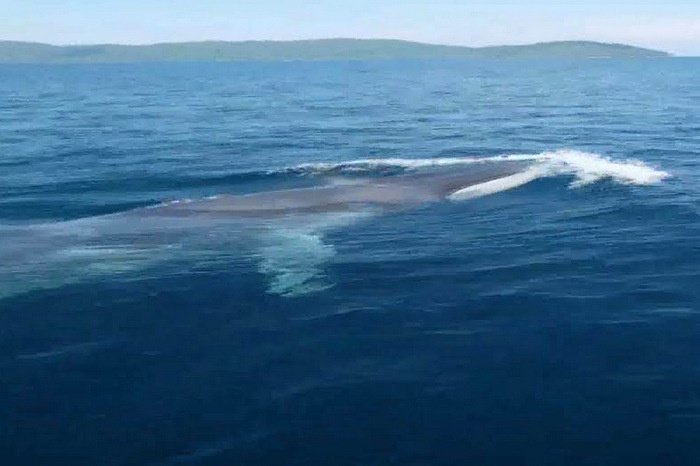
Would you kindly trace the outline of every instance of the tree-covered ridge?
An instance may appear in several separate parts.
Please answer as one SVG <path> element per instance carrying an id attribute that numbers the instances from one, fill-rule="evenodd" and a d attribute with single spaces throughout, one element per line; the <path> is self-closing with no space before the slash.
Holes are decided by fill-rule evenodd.
<path id="1" fill-rule="evenodd" d="M 623 58 L 666 57 L 669 53 L 625 45 L 583 41 L 550 42 L 527 45 L 479 47 L 480 48 L 428 44 L 398 40 L 376 39 L 321 39 L 293 41 L 254 41 L 232 42 L 215 41 L 172 43 L 145 45 L 118 45 L 114 44 L 57 46 L 37 43 L 0 41 L 0 63 L 108 63 L 131 62 L 185 61 L 284 60 L 423 59 L 527 58 Z"/>

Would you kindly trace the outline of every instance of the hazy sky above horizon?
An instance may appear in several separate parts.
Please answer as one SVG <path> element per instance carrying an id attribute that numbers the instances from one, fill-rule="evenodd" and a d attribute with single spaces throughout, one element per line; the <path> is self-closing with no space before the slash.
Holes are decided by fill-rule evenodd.
<path id="1" fill-rule="evenodd" d="M 529 1 L 445 0 L 319 0 L 306 2 L 283 0 L 0 0 L 0 40 L 15 40 L 45 42 L 57 44 L 114 43 L 141 44 L 145 43 L 202 40 L 282 40 L 335 37 L 392 38 L 437 43 L 474 46 L 528 43 L 553 40 L 591 40 L 626 43 L 660 49 L 683 55 L 700 55 L 700 0 L 635 1 L 631 0 L 595 0 L 579 1 L 533 0 Z"/>

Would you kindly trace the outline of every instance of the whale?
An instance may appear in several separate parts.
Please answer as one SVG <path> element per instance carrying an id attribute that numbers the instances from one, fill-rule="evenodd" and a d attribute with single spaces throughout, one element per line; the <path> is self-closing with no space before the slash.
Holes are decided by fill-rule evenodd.
<path id="1" fill-rule="evenodd" d="M 267 278 L 269 292 L 283 297 L 295 297 L 322 290 L 332 285 L 323 280 L 323 269 L 335 254 L 334 247 L 325 241 L 326 233 L 366 218 L 438 202 L 466 200 L 519 186 L 537 177 L 531 161 L 500 161 L 496 163 L 477 163 L 461 166 L 439 167 L 396 174 L 328 179 L 320 177 L 313 186 L 236 194 L 223 194 L 195 200 L 177 200 L 99 216 L 33 225 L 0 226 L 0 232 L 4 238 L 0 246 L 0 300 L 37 289 L 50 289 L 93 280 L 118 280 L 139 275 L 143 271 L 175 263 L 184 268 L 224 262 L 237 253 L 256 259 L 260 273 Z"/>
<path id="2" fill-rule="evenodd" d="M 478 195 L 478 188 L 498 180 L 507 182 L 519 175 L 523 178 L 530 176 L 526 171 L 533 164 L 520 161 L 504 161 L 497 163 L 484 163 L 461 167 L 440 168 L 421 173 L 365 179 L 345 184 L 270 191 L 244 195 L 221 195 L 196 201 L 170 203 L 151 208 L 129 212 L 130 215 L 165 217 L 175 217 L 203 215 L 213 217 L 274 217 L 284 215 L 320 212 L 344 212 L 367 208 L 378 208 L 382 210 L 396 210 L 448 199 L 456 199 L 468 191 Z"/>

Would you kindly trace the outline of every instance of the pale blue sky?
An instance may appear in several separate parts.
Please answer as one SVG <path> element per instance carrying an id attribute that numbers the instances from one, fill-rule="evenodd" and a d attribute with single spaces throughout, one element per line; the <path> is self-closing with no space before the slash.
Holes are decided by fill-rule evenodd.
<path id="1" fill-rule="evenodd" d="M 60 44 L 91 43 L 144 43 L 217 39 L 224 40 L 270 39 L 277 40 L 334 37 L 391 38 L 475 46 L 497 44 L 514 44 L 553 40 L 580 39 L 621 42 L 658 48 L 684 55 L 700 55 L 700 0 L 635 1 L 629 0 L 541 1 L 433 0 L 320 0 L 312 1 L 266 0 L 0 0 L 0 39 L 36 41 Z"/>

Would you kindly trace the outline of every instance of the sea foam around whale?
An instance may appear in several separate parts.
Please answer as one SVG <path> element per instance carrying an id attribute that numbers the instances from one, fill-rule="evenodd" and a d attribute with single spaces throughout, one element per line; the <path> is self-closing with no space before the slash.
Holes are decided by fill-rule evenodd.
<path id="1" fill-rule="evenodd" d="M 421 169 L 480 163 L 493 163 L 505 161 L 531 161 L 536 164 L 538 177 L 548 176 L 571 175 L 575 177 L 571 187 L 587 185 L 605 179 L 611 179 L 618 183 L 634 185 L 647 185 L 656 184 L 671 176 L 667 172 L 635 159 L 626 159 L 618 160 L 599 154 L 575 150 L 563 149 L 554 151 L 547 151 L 535 154 L 508 154 L 489 157 L 396 158 L 382 158 L 360 159 L 336 163 L 321 162 L 299 164 L 287 170 L 298 172 L 305 172 L 319 175 L 349 173 L 370 173 L 374 171 L 390 169 L 420 170 Z"/>

